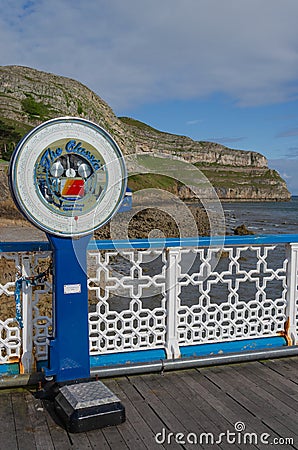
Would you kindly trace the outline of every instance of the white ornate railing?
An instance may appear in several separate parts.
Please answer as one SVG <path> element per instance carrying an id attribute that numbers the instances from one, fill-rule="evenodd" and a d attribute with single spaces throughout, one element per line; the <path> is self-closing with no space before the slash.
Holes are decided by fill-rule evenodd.
<path id="1" fill-rule="evenodd" d="M 141 359 L 152 351 L 150 358 L 173 359 L 199 353 L 208 344 L 215 344 L 209 352 L 221 353 L 225 345 L 236 342 L 243 343 L 243 348 L 253 349 L 267 337 L 266 346 L 297 344 L 298 324 L 298 235 L 278 235 L 274 236 L 233 236 L 215 238 L 120 241 L 92 241 L 88 253 L 90 356 L 99 364 L 106 364 L 107 356 L 111 364 L 135 360 L 134 356 L 143 352 Z M 11 373 L 13 365 L 9 363 L 17 363 L 21 371 L 28 373 L 35 371 L 35 364 L 47 359 L 47 339 L 52 333 L 51 276 L 49 269 L 51 262 L 51 254 L 48 243 L 2 243 L 1 250 L 2 274 L 0 278 L 0 373 Z M 22 322 L 15 319 L 16 286 L 21 286 Z"/>

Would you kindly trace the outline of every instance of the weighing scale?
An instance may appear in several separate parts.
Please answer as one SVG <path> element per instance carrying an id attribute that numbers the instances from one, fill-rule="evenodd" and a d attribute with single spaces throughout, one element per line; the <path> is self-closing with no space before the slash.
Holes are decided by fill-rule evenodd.
<path id="1" fill-rule="evenodd" d="M 87 277 L 87 247 L 94 230 L 99 228 L 109 221 L 120 208 L 125 194 L 127 177 L 125 163 L 119 147 L 110 135 L 98 125 L 88 120 L 72 117 L 63 117 L 50 120 L 41 124 L 28 133 L 18 144 L 11 158 L 9 176 L 11 193 L 17 206 L 23 215 L 34 225 L 45 232 L 53 250 L 53 335 L 49 340 L 49 351 L 48 366 L 44 371 L 46 380 L 54 380 L 56 387 L 55 408 L 69 431 L 78 432 L 120 423 L 125 420 L 125 411 L 118 398 L 99 381 L 88 381 L 90 376 Z"/>

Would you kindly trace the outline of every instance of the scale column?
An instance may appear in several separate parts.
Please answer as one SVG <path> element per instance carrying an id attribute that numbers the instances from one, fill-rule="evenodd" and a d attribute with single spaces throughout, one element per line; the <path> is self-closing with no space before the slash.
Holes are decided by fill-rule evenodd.
<path id="1" fill-rule="evenodd" d="M 91 235 L 89 235 L 76 239 L 60 237 L 48 234 L 48 238 L 53 251 L 53 336 L 50 340 L 49 351 L 49 361 L 48 368 L 44 370 L 46 377 L 54 376 L 56 381 L 60 382 L 81 379 L 90 377 L 89 340 L 88 313 L 87 263 L 87 248 Z"/>

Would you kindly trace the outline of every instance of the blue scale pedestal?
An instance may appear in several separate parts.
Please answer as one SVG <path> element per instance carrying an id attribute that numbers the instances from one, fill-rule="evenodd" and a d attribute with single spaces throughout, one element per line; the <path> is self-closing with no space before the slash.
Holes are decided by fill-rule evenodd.
<path id="1" fill-rule="evenodd" d="M 87 248 L 91 235 L 85 236 L 78 239 L 65 238 L 47 235 L 52 247 L 54 268 L 53 273 L 53 337 L 49 341 L 49 359 L 48 368 L 44 369 L 45 379 L 55 381 L 55 387 L 51 386 L 50 392 L 55 392 L 54 404 L 56 412 L 63 422 L 67 430 L 71 432 L 80 432 L 113 425 L 118 425 L 125 421 L 125 409 L 118 398 L 100 381 L 87 381 L 90 377 L 89 342 L 88 313 L 87 262 Z"/>
<path id="2" fill-rule="evenodd" d="M 90 377 L 89 348 L 88 309 L 87 266 L 87 247 L 90 240 L 91 236 L 89 235 L 76 239 L 59 237 L 47 234 L 53 253 L 53 337 L 49 341 L 49 364 L 45 371 L 46 378 L 55 377 L 56 382 L 60 382 Z"/>

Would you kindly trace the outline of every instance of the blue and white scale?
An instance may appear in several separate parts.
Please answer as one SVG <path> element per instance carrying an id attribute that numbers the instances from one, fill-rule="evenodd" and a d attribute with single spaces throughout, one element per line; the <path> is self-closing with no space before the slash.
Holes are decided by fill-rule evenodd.
<path id="1" fill-rule="evenodd" d="M 121 207 L 126 191 L 127 177 L 125 164 L 121 151 L 112 137 L 100 126 L 85 119 L 70 117 L 63 117 L 50 120 L 38 126 L 28 133 L 18 144 L 11 158 L 9 175 L 11 192 L 18 208 L 29 221 L 46 233 L 53 251 L 53 335 L 49 341 L 49 362 L 45 372 L 46 379 L 51 378 L 60 385 L 64 384 L 55 400 L 57 411 L 70 431 L 80 431 L 123 422 L 125 417 L 124 409 L 112 393 L 100 382 L 84 382 L 90 375 L 88 313 L 87 266 L 87 247 L 94 231 L 108 222 Z M 93 391 L 95 397 L 90 404 L 90 397 Z M 114 411 L 108 411 L 107 405 L 111 406 Z M 75 388 L 72 382 L 80 384 Z M 96 398 L 99 392 L 98 405 Z"/>

